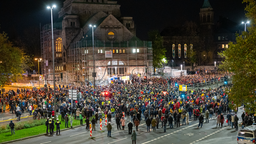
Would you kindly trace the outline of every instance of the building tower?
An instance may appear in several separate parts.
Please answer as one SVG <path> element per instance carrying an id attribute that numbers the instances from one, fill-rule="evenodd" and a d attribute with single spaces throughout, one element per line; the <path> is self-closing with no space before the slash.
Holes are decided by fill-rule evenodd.
<path id="1" fill-rule="evenodd" d="M 204 2 L 202 8 L 201 7 L 199 15 L 200 17 L 200 23 L 202 30 L 203 33 L 207 35 L 211 35 L 213 30 L 214 20 L 214 12 L 212 7 L 209 1 L 210 0 L 204 0 Z"/>

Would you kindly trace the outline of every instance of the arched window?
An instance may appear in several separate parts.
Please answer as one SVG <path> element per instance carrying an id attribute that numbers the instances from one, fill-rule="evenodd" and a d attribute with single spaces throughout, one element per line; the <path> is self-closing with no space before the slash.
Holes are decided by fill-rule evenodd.
<path id="1" fill-rule="evenodd" d="M 62 37 L 61 39 L 60 37 L 56 39 L 56 52 L 62 52 Z"/>
<path id="2" fill-rule="evenodd" d="M 187 58 L 187 44 L 184 44 L 184 58 Z"/>
<path id="3" fill-rule="evenodd" d="M 108 38 L 109 40 L 113 40 L 115 37 L 115 33 L 111 31 L 109 32 L 108 33 Z"/>
<path id="4" fill-rule="evenodd" d="M 174 60 L 175 57 L 175 44 L 172 44 L 172 56 Z"/>
<path id="5" fill-rule="evenodd" d="M 178 44 L 178 58 L 181 58 L 181 44 Z"/>

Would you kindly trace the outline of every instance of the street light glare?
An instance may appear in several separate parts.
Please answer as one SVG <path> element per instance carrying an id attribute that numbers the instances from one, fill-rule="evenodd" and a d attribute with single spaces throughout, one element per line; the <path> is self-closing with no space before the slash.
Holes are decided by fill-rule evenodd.
<path id="1" fill-rule="evenodd" d="M 51 6 L 54 8 L 56 8 L 56 5 Z"/>
<path id="2" fill-rule="evenodd" d="M 251 21 L 247 21 L 247 24 L 251 23 L 249 22 Z"/>
<path id="3" fill-rule="evenodd" d="M 96 25 L 93 26 L 96 27 Z"/>
<path id="4" fill-rule="evenodd" d="M 50 6 L 47 6 L 47 9 L 50 9 Z"/>
<path id="5" fill-rule="evenodd" d="M 91 23 L 89 26 L 90 27 L 92 27 Z"/>
<path id="6" fill-rule="evenodd" d="M 38 60 L 36 57 L 35 60 Z"/>

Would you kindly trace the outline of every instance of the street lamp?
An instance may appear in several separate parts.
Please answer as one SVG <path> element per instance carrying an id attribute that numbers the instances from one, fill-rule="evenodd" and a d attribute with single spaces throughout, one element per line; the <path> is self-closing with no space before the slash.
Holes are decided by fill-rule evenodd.
<path id="1" fill-rule="evenodd" d="M 94 92 L 95 90 L 95 79 L 96 75 L 95 68 L 95 62 L 94 49 L 94 27 L 95 29 L 96 25 L 91 25 L 91 24 L 88 26 L 92 28 L 92 39 L 93 53 L 93 71 L 92 75 L 94 79 Z M 94 94 L 95 96 L 95 93 Z"/>
<path id="2" fill-rule="evenodd" d="M 53 14 L 52 10 L 57 7 L 55 6 L 57 5 L 52 5 L 52 7 L 48 6 L 47 5 L 47 9 L 50 9 L 51 11 L 51 25 L 52 39 L 52 52 L 53 66 L 53 83 L 54 87 L 53 85 L 54 91 L 53 89 L 54 101 L 54 111 L 56 116 L 56 114 L 56 104 L 55 99 L 56 101 L 55 90 L 55 66 L 54 61 L 55 63 L 54 58 L 55 51 L 54 48 L 54 42 L 53 27 Z M 55 116 L 55 118 L 57 117 Z"/>
<path id="3" fill-rule="evenodd" d="M 42 60 L 42 58 L 35 58 L 35 61 L 38 61 L 38 74 L 40 74 L 40 71 L 39 62 L 43 61 Z"/>
<path id="4" fill-rule="evenodd" d="M 182 64 L 180 66 L 182 71 Z"/>
<path id="5" fill-rule="evenodd" d="M 245 26 L 244 31 L 246 31 L 246 24 L 250 24 L 250 21 L 244 22 L 243 20 L 241 24 L 244 24 Z"/>
<path id="6" fill-rule="evenodd" d="M 216 67 L 216 61 L 214 61 L 214 67 Z"/>

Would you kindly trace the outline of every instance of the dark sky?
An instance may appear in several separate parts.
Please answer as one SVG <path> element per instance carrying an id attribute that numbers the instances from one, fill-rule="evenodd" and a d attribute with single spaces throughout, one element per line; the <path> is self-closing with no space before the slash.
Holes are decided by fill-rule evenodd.
<path id="1" fill-rule="evenodd" d="M 137 29 L 137 36 L 142 39 L 146 39 L 148 31 L 154 29 L 163 30 L 165 27 L 173 25 L 179 25 L 183 23 L 187 20 L 197 21 L 199 14 L 200 8 L 203 4 L 203 0 L 117 0 L 120 5 L 121 3 L 121 11 L 123 16 L 130 16 L 134 17 L 135 22 Z M 6 31 L 10 37 L 22 37 L 22 32 L 27 29 L 31 27 L 39 27 L 40 23 L 44 24 L 50 22 L 50 11 L 46 9 L 46 5 L 54 3 L 58 5 L 58 9 L 54 13 L 55 18 L 57 18 L 58 12 L 64 0 L 58 0 L 54 1 L 50 0 L 1 0 L 0 7 L 0 31 Z M 245 20 L 245 14 L 244 9 L 245 5 L 242 4 L 242 0 L 209 0 L 211 4 L 214 9 L 215 15 L 215 19 L 217 22 L 219 15 L 226 17 L 235 22 L 239 23 L 243 20 Z"/>

